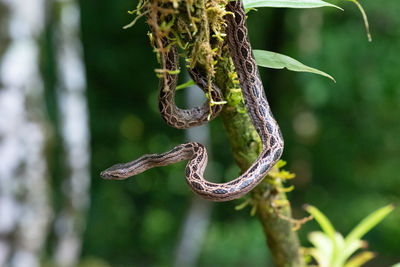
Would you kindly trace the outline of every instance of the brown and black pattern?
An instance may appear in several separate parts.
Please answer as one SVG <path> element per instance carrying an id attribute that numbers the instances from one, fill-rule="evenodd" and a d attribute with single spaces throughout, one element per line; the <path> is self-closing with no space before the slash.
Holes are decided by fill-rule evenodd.
<path id="1" fill-rule="evenodd" d="M 227 6 L 227 10 L 232 12 L 235 16 L 227 15 L 227 39 L 230 51 L 238 76 L 246 107 L 253 124 L 262 141 L 262 150 L 258 158 L 248 170 L 232 181 L 224 183 L 216 183 L 208 182 L 203 176 L 207 163 L 207 151 L 201 144 L 193 142 L 179 145 L 169 151 L 162 154 L 155 154 L 145 155 L 138 159 L 128 163 L 115 165 L 100 174 L 104 179 L 124 179 L 142 172 L 153 167 L 169 165 L 184 160 L 189 160 L 185 170 L 186 181 L 193 191 L 204 198 L 214 201 L 228 201 L 242 196 L 255 187 L 267 174 L 280 158 L 283 150 L 284 142 L 278 125 L 273 116 L 266 98 L 263 87 L 249 41 L 242 1 L 230 2 Z M 166 93 L 161 93 L 159 98 L 164 100 L 160 108 L 171 125 L 177 128 L 186 128 L 176 122 L 195 121 L 190 118 L 184 117 L 177 110 L 173 101 L 174 89 L 177 81 L 172 78 Z M 177 64 L 176 56 L 167 56 L 170 60 L 167 67 L 176 68 Z M 197 118 L 198 125 L 205 122 L 198 119 L 198 115 L 195 111 L 192 118 Z M 185 127 L 191 123 L 183 123 Z M 200 118 L 206 114 L 203 106 L 204 113 Z M 169 94 L 168 100 L 166 94 Z"/>

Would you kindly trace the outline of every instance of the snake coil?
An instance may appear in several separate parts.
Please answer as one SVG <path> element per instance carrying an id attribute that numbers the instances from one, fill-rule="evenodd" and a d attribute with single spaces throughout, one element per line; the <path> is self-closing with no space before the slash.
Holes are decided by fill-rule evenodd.
<path id="1" fill-rule="evenodd" d="M 248 34 L 244 9 L 241 0 L 229 2 L 226 7 L 233 15 L 226 15 L 227 29 L 227 40 L 229 49 L 239 81 L 248 114 L 262 142 L 261 153 L 249 169 L 232 181 L 223 183 L 216 183 L 208 182 L 203 176 L 207 163 L 207 151 L 200 143 L 192 142 L 179 145 L 162 154 L 148 154 L 128 163 L 117 164 L 107 169 L 100 174 L 102 178 L 121 180 L 141 173 L 153 167 L 164 166 L 185 160 L 189 160 L 185 170 L 186 181 L 191 189 L 197 194 L 206 199 L 214 201 L 228 201 L 243 196 L 261 182 L 270 170 L 280 158 L 283 151 L 284 141 L 278 125 L 273 116 L 267 100 L 248 38 Z M 174 100 L 176 78 L 169 74 L 167 84 L 167 88 L 161 85 L 160 98 L 160 112 L 167 123 L 177 128 L 187 128 L 205 123 L 208 115 L 208 104 L 189 110 L 178 109 L 175 105 Z M 176 50 L 170 49 L 172 51 L 161 55 L 167 58 L 168 66 L 162 66 L 174 69 L 177 65 Z M 221 97 L 219 90 L 215 88 L 215 99 Z M 220 111 L 220 107 L 215 105 L 214 116 Z M 195 76 L 195 81 L 201 84 L 201 78 Z"/>

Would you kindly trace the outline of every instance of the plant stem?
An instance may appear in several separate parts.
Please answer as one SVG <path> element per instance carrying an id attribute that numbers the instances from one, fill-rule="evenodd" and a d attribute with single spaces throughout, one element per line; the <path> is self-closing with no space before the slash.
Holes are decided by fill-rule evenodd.
<path id="1" fill-rule="evenodd" d="M 273 259 L 276 266 L 281 267 L 299 267 L 304 266 L 303 256 L 300 253 L 300 247 L 297 235 L 293 228 L 290 204 L 287 200 L 285 193 L 281 189 L 282 183 L 274 179 L 274 183 L 263 182 L 251 192 L 252 203 L 255 205 L 257 215 L 262 225 L 265 236 Z M 239 102 L 234 103 L 229 101 L 228 97 L 228 104 L 224 106 L 221 116 L 233 153 L 235 160 L 242 172 L 248 169 L 257 158 L 261 148 L 260 139 L 247 113 L 242 111 L 244 109 Z M 217 66 L 217 70 L 215 79 L 217 84 L 227 97 L 233 83 L 226 73 L 233 73 L 234 67 L 230 60 L 221 60 Z M 227 50 L 224 54 L 228 55 Z"/>

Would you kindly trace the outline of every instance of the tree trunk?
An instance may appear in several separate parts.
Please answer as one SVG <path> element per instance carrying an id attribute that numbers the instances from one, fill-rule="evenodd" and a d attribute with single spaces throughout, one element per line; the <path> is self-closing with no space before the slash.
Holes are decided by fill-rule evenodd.
<path id="1" fill-rule="evenodd" d="M 55 225 L 56 237 L 56 244 L 54 254 L 54 259 L 58 266 L 75 266 L 79 260 L 82 242 L 82 234 L 85 228 L 86 214 L 90 199 L 90 158 L 88 112 L 86 94 L 86 82 L 80 37 L 80 12 L 78 2 L 73 0 L 52 1 L 54 10 L 60 11 L 53 35 L 54 49 L 56 55 L 57 75 L 56 91 L 58 102 L 59 125 L 63 148 L 63 153 L 62 194 L 62 207 L 57 213 Z"/>
<path id="2" fill-rule="evenodd" d="M 1 25 L 6 25 L 5 32 L 0 32 L 1 45 L 7 40 L 7 45 L 0 48 L 1 63 L 0 68 L 0 210 L 0 266 L 39 266 L 41 253 L 47 236 L 49 223 L 52 213 L 49 202 L 48 173 L 48 168 L 44 152 L 48 135 L 48 123 L 44 115 L 44 96 L 43 83 L 39 70 L 39 59 L 40 49 L 37 41 L 43 31 L 44 21 L 44 2 L 40 0 L 22 1 L 9 1 L 1 0 L 0 5 L 0 20 L 7 19 L 9 24 L 1 20 Z"/>

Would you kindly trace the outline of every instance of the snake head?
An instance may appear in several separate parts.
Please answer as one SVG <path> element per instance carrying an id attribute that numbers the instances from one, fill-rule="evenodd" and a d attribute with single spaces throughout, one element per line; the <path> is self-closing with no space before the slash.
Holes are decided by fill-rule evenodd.
<path id="1" fill-rule="evenodd" d="M 125 166 L 127 164 L 117 164 L 101 172 L 100 175 L 103 179 L 114 180 L 122 180 L 127 178 L 132 175 L 127 175 L 127 172 Z"/>
<path id="2" fill-rule="evenodd" d="M 114 177 L 109 171 L 105 170 L 101 172 L 100 175 L 103 179 L 117 179 L 117 177 Z"/>

